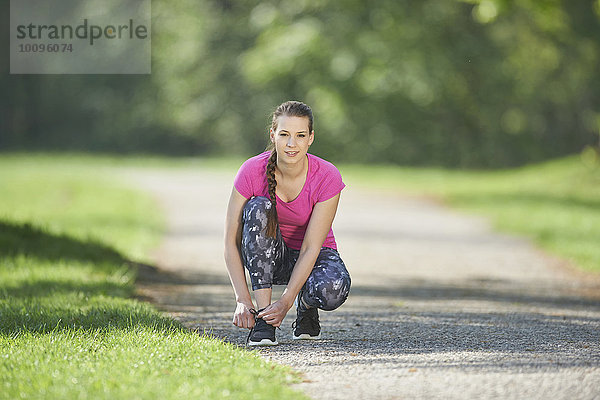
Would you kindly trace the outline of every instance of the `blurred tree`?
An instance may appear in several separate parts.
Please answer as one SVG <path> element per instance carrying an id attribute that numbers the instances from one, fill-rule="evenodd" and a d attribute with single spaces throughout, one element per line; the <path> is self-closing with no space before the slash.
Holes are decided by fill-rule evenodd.
<path id="1" fill-rule="evenodd" d="M 597 116 L 600 112 L 600 45 L 600 1 L 594 0 L 572 2 L 556 0 L 413 0 L 368 2 L 363 0 L 296 0 L 239 2 L 212 0 L 153 0 L 152 69 L 151 76 L 35 76 L 9 75 L 4 61 L 0 87 L 7 94 L 2 102 L 0 148 L 73 148 L 112 151 L 164 152 L 174 154 L 253 154 L 266 146 L 270 113 L 277 104 L 290 99 L 304 100 L 314 108 L 317 138 L 312 151 L 332 160 L 466 167 L 500 167 L 532 162 L 579 151 L 598 140 Z"/>

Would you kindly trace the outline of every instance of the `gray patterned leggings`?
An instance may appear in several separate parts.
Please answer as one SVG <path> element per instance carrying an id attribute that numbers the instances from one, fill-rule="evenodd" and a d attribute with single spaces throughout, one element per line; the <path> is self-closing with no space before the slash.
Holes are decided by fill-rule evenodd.
<path id="1" fill-rule="evenodd" d="M 253 290 L 269 288 L 273 285 L 284 285 L 288 283 L 293 269 L 299 255 L 299 250 L 289 248 L 285 243 L 278 226 L 276 238 L 266 236 L 265 229 L 267 222 L 266 212 L 271 206 L 270 198 L 259 196 L 248 200 L 243 210 L 242 223 L 241 253 L 243 262 L 250 275 Z M 343 304 L 349 293 L 351 281 L 350 276 L 338 252 L 334 248 L 322 247 L 309 277 L 301 290 L 301 307 L 306 308 L 318 308 L 329 311 L 336 309 Z"/>

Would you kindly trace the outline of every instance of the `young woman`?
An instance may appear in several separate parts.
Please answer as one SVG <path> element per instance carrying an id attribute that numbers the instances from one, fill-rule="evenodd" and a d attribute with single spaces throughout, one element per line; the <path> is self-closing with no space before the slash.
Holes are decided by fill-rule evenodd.
<path id="1" fill-rule="evenodd" d="M 318 309 L 330 311 L 339 307 L 347 298 L 351 284 L 350 276 L 338 252 L 332 228 L 341 190 L 345 187 L 339 172 L 334 165 L 307 152 L 314 139 L 312 110 L 305 103 L 290 100 L 277 107 L 273 114 L 270 132 L 270 144 L 266 151 L 244 162 L 235 177 L 227 211 L 225 230 L 225 260 L 237 303 L 232 323 L 241 328 L 251 329 L 247 342 L 250 346 L 278 344 L 275 337 L 275 328 L 279 326 L 290 308 L 295 304 L 297 308 L 297 317 L 293 325 L 293 339 L 317 339 L 321 338 Z M 280 299 L 271 304 L 272 285 L 287 285 Z M 247 286 L 244 267 L 249 271 L 256 304 L 255 309 Z"/>

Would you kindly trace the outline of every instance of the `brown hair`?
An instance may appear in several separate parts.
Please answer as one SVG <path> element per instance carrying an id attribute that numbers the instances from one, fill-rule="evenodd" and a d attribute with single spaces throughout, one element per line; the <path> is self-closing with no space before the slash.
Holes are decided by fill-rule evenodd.
<path id="1" fill-rule="evenodd" d="M 275 176 L 275 169 L 277 161 L 277 153 L 274 145 L 271 141 L 265 150 L 272 151 L 266 167 L 266 174 L 268 185 L 268 192 L 271 202 L 271 207 L 267 212 L 267 220 L 266 235 L 275 238 L 278 221 L 276 206 L 276 188 L 277 182 Z M 271 128 L 275 133 L 277 129 L 278 119 L 281 116 L 307 117 L 309 121 L 309 135 L 313 130 L 313 116 L 311 108 L 307 105 L 298 101 L 287 101 L 278 106 L 273 113 L 272 117 Z"/>

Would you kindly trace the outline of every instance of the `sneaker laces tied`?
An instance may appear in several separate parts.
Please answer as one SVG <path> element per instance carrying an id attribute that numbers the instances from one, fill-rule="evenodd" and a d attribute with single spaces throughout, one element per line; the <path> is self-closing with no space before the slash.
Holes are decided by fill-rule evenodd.
<path id="1" fill-rule="evenodd" d="M 257 325 L 258 317 L 259 312 L 265 309 L 258 310 L 257 312 L 254 308 L 250 308 L 252 309 L 249 309 L 250 313 L 254 315 L 255 321 L 255 325 L 251 328 L 249 333 L 246 339 L 246 345 L 248 345 L 249 341 L 249 340 Z M 281 329 L 278 325 L 277 329 Z"/>
<path id="2" fill-rule="evenodd" d="M 248 345 L 250 337 L 254 331 L 254 329 L 256 326 L 256 321 L 258 313 L 254 308 L 250 308 L 252 309 L 249 309 L 250 313 L 254 315 L 255 320 L 255 324 L 250 330 L 248 335 L 246 339 L 246 345 Z"/>

